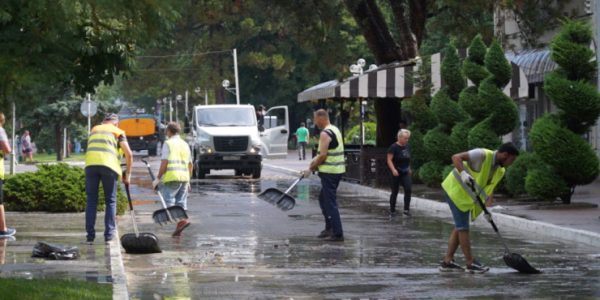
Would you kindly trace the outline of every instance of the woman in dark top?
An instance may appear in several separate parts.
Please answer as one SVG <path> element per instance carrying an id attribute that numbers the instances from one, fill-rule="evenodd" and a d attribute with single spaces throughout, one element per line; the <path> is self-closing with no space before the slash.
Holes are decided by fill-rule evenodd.
<path id="1" fill-rule="evenodd" d="M 410 149 L 408 142 L 411 134 L 409 130 L 405 129 L 399 129 L 397 136 L 397 141 L 388 148 L 387 155 L 387 164 L 392 174 L 392 179 L 390 201 L 390 214 L 395 216 L 395 210 L 399 185 L 402 184 L 404 191 L 404 214 L 410 216 L 411 187 L 412 183 L 411 179 L 412 171 L 410 167 Z"/>

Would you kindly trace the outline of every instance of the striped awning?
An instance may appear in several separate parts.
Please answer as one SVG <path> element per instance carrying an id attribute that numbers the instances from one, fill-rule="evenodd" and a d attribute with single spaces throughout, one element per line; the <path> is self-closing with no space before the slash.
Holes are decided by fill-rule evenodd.
<path id="1" fill-rule="evenodd" d="M 321 99 L 342 98 L 403 98 L 412 96 L 420 87 L 414 77 L 418 74 L 418 65 L 414 63 L 410 64 L 405 64 L 395 63 L 393 64 L 383 65 L 376 69 L 367 71 L 362 75 L 349 78 L 341 83 L 335 80 L 322 83 L 312 87 L 298 94 L 298 102 L 302 102 Z M 512 71 L 512 79 L 504 89 L 505 94 L 514 99 L 524 98 L 528 97 L 528 82 L 526 76 L 516 63 L 511 63 Z M 425 83 L 432 86 L 432 94 L 445 85 L 441 78 L 441 62 L 443 58 L 442 53 L 437 53 L 431 56 L 431 66 L 428 71 L 431 75 Z M 463 50 L 458 52 L 461 57 L 465 57 L 466 51 Z M 473 84 L 469 81 L 469 85 Z"/>

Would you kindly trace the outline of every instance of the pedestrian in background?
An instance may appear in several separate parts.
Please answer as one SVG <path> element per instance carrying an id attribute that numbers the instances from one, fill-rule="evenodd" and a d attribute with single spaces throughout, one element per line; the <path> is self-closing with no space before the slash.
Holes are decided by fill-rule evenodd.
<path id="1" fill-rule="evenodd" d="M 265 130 L 264 124 L 266 112 L 266 108 L 263 104 L 259 105 L 257 110 L 256 111 L 257 120 L 258 124 L 259 131 L 262 132 Z"/>
<path id="2" fill-rule="evenodd" d="M 29 162 L 33 162 L 33 150 L 31 141 L 30 132 L 26 129 L 23 134 L 21 139 L 21 143 L 23 158 L 24 162 L 27 162 L 29 159 Z"/>
<path id="3" fill-rule="evenodd" d="M 190 184 L 190 180 L 193 168 L 192 160 L 189 145 L 179 136 L 181 129 L 178 123 L 171 122 L 167 124 L 166 133 L 167 139 L 164 144 L 161 153 L 161 164 L 156 178 L 153 183 L 154 188 L 158 188 L 168 207 L 176 205 L 181 207 L 187 211 L 187 202 L 188 192 L 191 188 Z M 186 219 L 179 221 L 172 236 L 180 236 L 182 231 L 190 225 L 190 221 Z"/>
<path id="4" fill-rule="evenodd" d="M 16 234 L 16 229 L 7 227 L 5 218 L 5 214 L 3 202 L 3 196 L 4 170 L 4 156 L 11 153 L 11 149 L 5 129 L 3 128 L 5 121 L 5 115 L 0 112 L 0 238 L 7 238 Z"/>
<path id="5" fill-rule="evenodd" d="M 297 144 L 298 153 L 299 157 L 299 160 L 305 160 L 305 154 L 307 145 L 309 138 L 310 138 L 308 129 L 305 127 L 305 123 L 303 122 L 302 122 L 296 132 Z"/>
<path id="6" fill-rule="evenodd" d="M 317 236 L 328 241 L 339 242 L 344 241 L 343 230 L 336 197 L 338 187 L 345 169 L 343 138 L 338 128 L 330 123 L 328 113 L 325 109 L 320 109 L 315 112 L 315 124 L 322 130 L 319 136 L 318 154 L 311 162 L 309 170 L 305 171 L 306 176 L 313 172 L 318 170 L 318 175 L 321 180 L 321 190 L 319 196 L 319 202 L 322 213 L 325 219 L 325 229 Z"/>
<path id="7" fill-rule="evenodd" d="M 475 188 L 482 198 L 486 199 L 486 206 L 490 206 L 493 201 L 493 193 L 495 188 L 504 176 L 505 168 L 511 165 L 519 154 L 518 149 L 511 143 L 505 143 L 499 147 L 497 151 L 479 148 L 453 155 L 452 160 L 454 168 L 442 183 L 444 197 L 450 208 L 456 226 L 449 237 L 447 252 L 439 267 L 440 271 L 464 271 L 474 273 L 484 273 L 490 269 L 474 259 L 471 250 L 469 234 L 469 217 L 473 222 L 482 211 L 481 207 L 475 203 L 477 195 L 473 194 L 471 188 Z M 466 268 L 464 269 L 454 261 L 454 254 L 460 245 L 466 261 Z"/>
<path id="8" fill-rule="evenodd" d="M 392 174 L 390 202 L 390 216 L 394 216 L 396 213 L 396 202 L 400 184 L 402 184 L 404 192 L 404 214 L 410 217 L 410 208 L 412 185 L 412 171 L 410 166 L 411 158 L 410 147 L 408 144 L 411 134 L 409 130 L 405 129 L 400 129 L 397 134 L 397 141 L 390 146 L 387 151 L 387 164 Z"/>
<path id="9" fill-rule="evenodd" d="M 92 244 L 95 238 L 95 224 L 97 212 L 99 185 L 102 182 L 105 198 L 105 216 L 104 221 L 105 225 L 104 238 L 106 243 L 110 242 L 115 239 L 116 219 L 117 183 L 120 176 L 125 184 L 129 184 L 130 180 L 132 163 L 133 163 L 132 154 L 125 135 L 125 132 L 117 127 L 119 120 L 117 114 L 107 114 L 100 125 L 95 126 L 91 131 L 88 140 L 85 161 L 86 189 L 87 200 L 85 218 L 86 216 L 86 240 L 88 244 Z M 126 161 L 126 172 L 122 175 L 121 165 L 120 156 L 121 149 L 124 154 Z"/>

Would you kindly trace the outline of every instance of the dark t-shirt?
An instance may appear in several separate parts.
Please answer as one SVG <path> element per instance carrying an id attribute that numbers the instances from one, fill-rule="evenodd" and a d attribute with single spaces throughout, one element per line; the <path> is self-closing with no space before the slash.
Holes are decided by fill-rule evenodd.
<path id="1" fill-rule="evenodd" d="M 408 172 L 410 165 L 410 149 L 409 145 L 403 146 L 398 145 L 397 143 L 393 143 L 388 149 L 387 153 L 393 154 L 392 160 L 394 165 L 398 171 L 404 172 Z"/>

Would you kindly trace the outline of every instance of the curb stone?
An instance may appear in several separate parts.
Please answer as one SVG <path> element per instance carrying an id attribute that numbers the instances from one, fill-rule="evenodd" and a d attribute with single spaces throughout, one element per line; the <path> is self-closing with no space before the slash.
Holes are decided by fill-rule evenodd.
<path id="1" fill-rule="evenodd" d="M 113 299 L 129 299 L 127 287 L 127 280 L 125 272 L 124 265 L 121 252 L 118 228 L 115 228 L 115 239 L 109 244 L 110 258 L 110 266 L 111 274 L 113 285 Z"/>
<path id="2" fill-rule="evenodd" d="M 600 247 L 600 234 L 584 230 L 576 229 L 560 226 L 545 222 L 530 220 L 497 212 L 492 209 L 494 221 L 499 227 L 508 228 L 535 236 L 538 240 L 542 238 L 547 238 L 586 244 L 587 245 Z M 412 205 L 414 210 L 423 212 L 429 215 L 446 218 L 451 220 L 451 214 L 446 203 L 417 197 L 412 197 Z M 388 204 L 386 203 L 389 196 L 389 192 L 383 190 L 342 181 L 340 185 L 346 190 L 358 194 L 370 195 L 370 197 L 377 196 L 377 200 L 370 200 Z M 298 171 L 287 168 L 264 163 L 264 166 L 272 170 L 290 175 L 297 176 Z M 476 226 L 489 226 L 488 222 L 483 218 L 479 218 L 472 224 Z"/>

